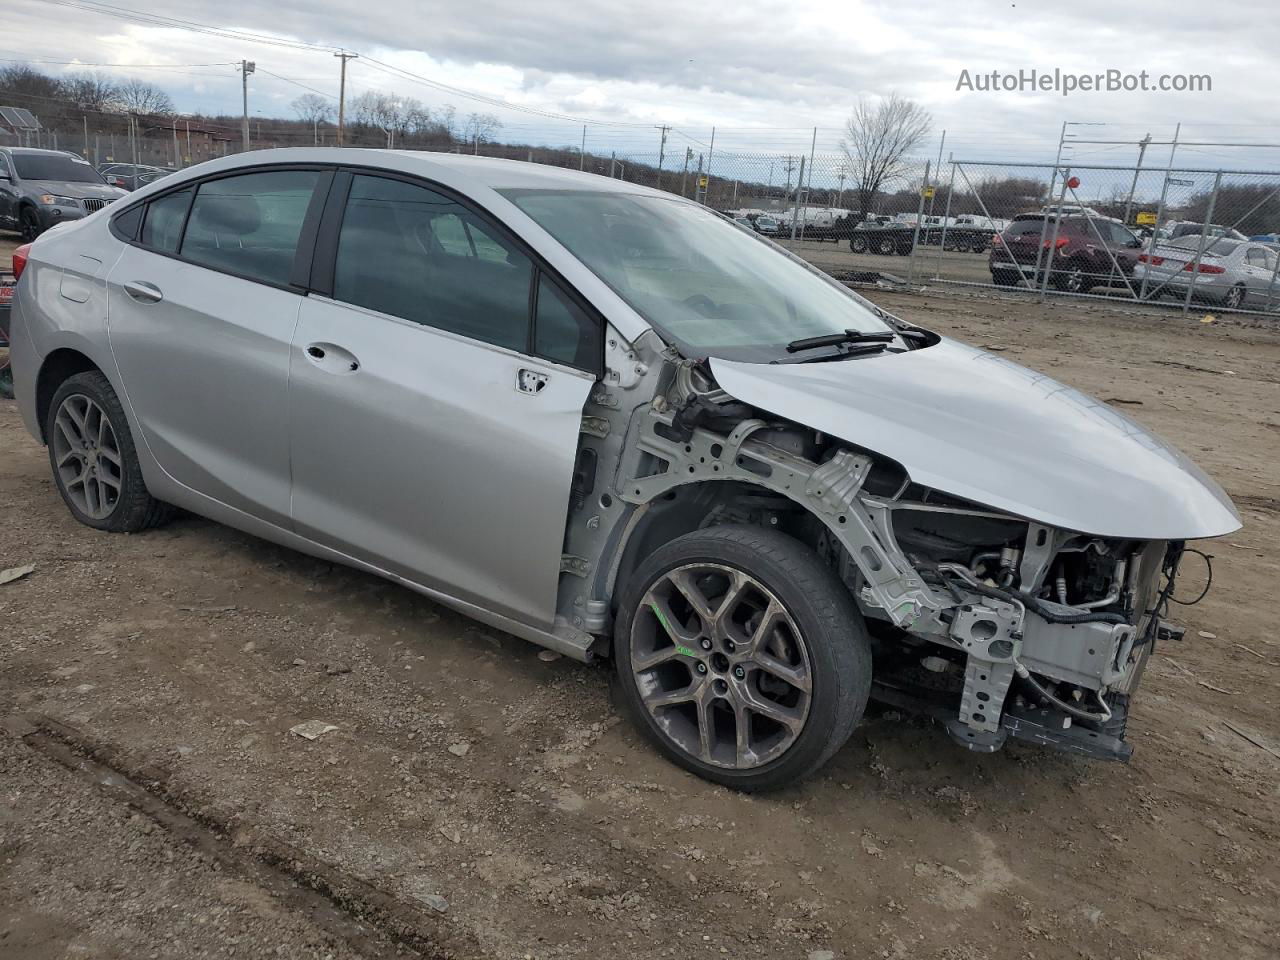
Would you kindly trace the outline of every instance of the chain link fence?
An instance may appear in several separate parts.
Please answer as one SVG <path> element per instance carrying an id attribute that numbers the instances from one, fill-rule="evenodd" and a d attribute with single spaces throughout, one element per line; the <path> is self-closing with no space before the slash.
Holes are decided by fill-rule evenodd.
<path id="1" fill-rule="evenodd" d="M 843 153 L 748 153 L 684 147 L 648 152 L 584 150 L 575 146 L 512 145 L 478 141 L 414 144 L 408 148 L 503 157 L 581 170 L 682 195 L 744 221 L 839 278 L 885 276 L 908 282 L 986 287 L 1037 297 L 1105 297 L 1181 308 L 1270 313 L 1280 310 L 1280 172 L 979 161 L 908 161 L 873 192 L 864 190 Z M 240 151 L 243 142 L 226 127 L 204 127 L 180 119 L 159 127 L 96 129 L 87 119 L 80 130 L 41 131 L 38 145 L 79 154 L 94 163 L 134 163 L 177 169 Z M 252 148 L 333 143 L 333 129 L 308 131 L 256 122 L 250 131 Z M 347 140 L 367 146 L 353 130 Z"/>
<path id="2" fill-rule="evenodd" d="M 1199 309 L 1269 313 L 1280 308 L 1280 172 L 1083 165 L 1022 165 L 985 161 L 957 161 L 946 165 L 931 192 L 942 200 L 942 212 L 920 232 L 920 245 L 913 250 L 913 276 L 927 281 L 999 287 L 1047 296 L 1098 296 Z"/>

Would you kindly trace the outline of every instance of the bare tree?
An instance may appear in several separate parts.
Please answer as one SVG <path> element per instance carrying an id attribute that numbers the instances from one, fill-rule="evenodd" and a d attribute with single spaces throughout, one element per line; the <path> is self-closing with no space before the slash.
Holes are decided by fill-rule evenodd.
<path id="1" fill-rule="evenodd" d="M 502 127 L 502 122 L 495 115 L 486 113 L 482 114 L 472 113 L 467 116 L 463 128 L 465 142 L 485 142 L 491 140 Z"/>
<path id="2" fill-rule="evenodd" d="M 891 92 L 888 97 L 874 103 L 864 99 L 857 104 L 845 127 L 846 137 L 840 142 L 851 172 L 851 178 L 862 218 L 870 214 L 877 198 L 885 186 L 903 177 L 906 170 L 905 156 L 922 141 L 930 129 L 932 118 L 920 105 Z"/>
<path id="3" fill-rule="evenodd" d="M 64 97 L 73 102 L 82 111 L 101 113 L 113 112 L 119 109 L 121 100 L 119 88 L 114 80 L 102 73 L 80 73 L 65 77 L 62 82 L 62 92 Z"/>
<path id="4" fill-rule="evenodd" d="M 119 97 L 121 106 L 126 112 L 148 115 L 171 115 L 176 111 L 169 95 L 162 90 L 136 78 L 132 78 L 119 85 Z"/>
<path id="5" fill-rule="evenodd" d="M 335 113 L 335 107 L 329 99 L 318 94 L 312 93 L 306 93 L 293 100 L 290 106 L 302 121 L 313 126 L 320 123 L 329 121 Z"/>

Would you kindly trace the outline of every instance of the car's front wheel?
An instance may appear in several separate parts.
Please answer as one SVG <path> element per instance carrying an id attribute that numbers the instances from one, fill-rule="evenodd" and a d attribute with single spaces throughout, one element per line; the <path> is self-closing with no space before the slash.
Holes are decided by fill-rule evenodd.
<path id="1" fill-rule="evenodd" d="M 22 207 L 19 217 L 19 231 L 22 242 L 29 243 L 37 239 L 42 231 L 39 215 L 34 207 Z"/>
<path id="2" fill-rule="evenodd" d="M 160 524 L 170 517 L 174 508 L 150 496 L 145 484 L 129 426 L 119 399 L 104 374 L 90 370 L 68 378 L 55 393 L 50 404 L 45 433 L 55 484 L 75 519 L 97 529 L 115 532 L 135 532 Z"/>
<path id="3" fill-rule="evenodd" d="M 626 587 L 615 628 L 614 655 L 622 702 L 637 724 L 670 760 L 706 779 L 747 791 L 780 788 L 815 772 L 844 744 L 865 709 L 871 682 L 870 648 L 862 618 L 844 584 L 807 546 L 778 532 L 745 526 L 723 526 L 690 533 L 663 546 L 640 566 Z"/>
<path id="4" fill-rule="evenodd" d="M 849 243 L 851 251 L 856 254 L 866 253 L 868 245 L 866 237 L 856 235 L 851 238 Z"/>

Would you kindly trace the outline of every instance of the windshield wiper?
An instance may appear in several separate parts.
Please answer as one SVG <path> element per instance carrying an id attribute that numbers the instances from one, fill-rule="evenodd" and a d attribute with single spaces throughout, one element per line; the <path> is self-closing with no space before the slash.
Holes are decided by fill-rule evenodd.
<path id="1" fill-rule="evenodd" d="M 883 345 L 891 344 L 895 338 L 894 332 L 863 332 L 850 329 L 837 333 L 794 340 L 786 345 L 787 352 L 792 353 L 821 347 L 834 346 L 877 345 L 876 349 L 883 349 Z"/>

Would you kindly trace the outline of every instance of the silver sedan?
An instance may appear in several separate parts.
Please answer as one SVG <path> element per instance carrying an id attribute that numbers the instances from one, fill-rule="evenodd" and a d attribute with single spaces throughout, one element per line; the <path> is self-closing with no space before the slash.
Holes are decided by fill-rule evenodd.
<path id="1" fill-rule="evenodd" d="M 1148 297 L 1169 297 L 1180 300 L 1185 298 L 1189 286 L 1193 287 L 1192 300 L 1198 303 L 1219 305 L 1227 309 L 1273 308 L 1280 303 L 1280 279 L 1277 275 L 1277 254 L 1275 248 L 1264 244 L 1227 238 L 1204 239 L 1199 235 L 1189 235 L 1161 243 L 1138 257 L 1133 276 L 1134 286 Z"/>
<path id="2" fill-rule="evenodd" d="M 936 717 L 964 748 L 991 752 L 1012 736 L 1090 756 L 1124 760 L 1126 709 L 1156 640 L 1179 632 L 1163 619 L 1186 539 L 1224 535 L 1240 526 L 1230 499 L 1184 456 L 1110 407 L 1025 368 L 897 319 L 764 238 L 696 203 L 613 179 L 505 160 L 405 152 L 305 149 L 249 153 L 181 171 L 18 251 L 12 352 L 16 395 L 29 433 L 46 446 L 57 489 L 75 519 L 101 531 L 145 531 L 183 508 L 293 548 L 380 575 L 500 628 L 583 661 L 611 656 L 624 709 L 663 754 L 698 775 L 743 790 L 780 787 L 817 770 L 848 738 L 871 696 Z"/>

